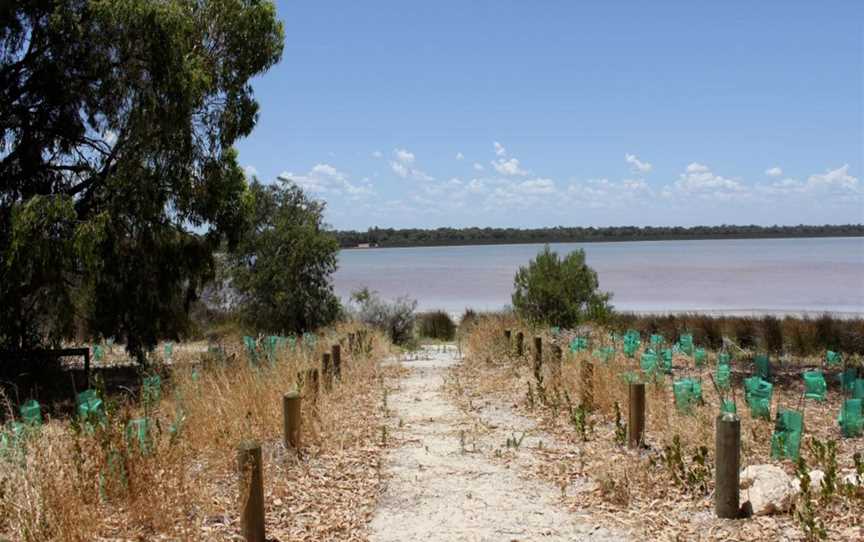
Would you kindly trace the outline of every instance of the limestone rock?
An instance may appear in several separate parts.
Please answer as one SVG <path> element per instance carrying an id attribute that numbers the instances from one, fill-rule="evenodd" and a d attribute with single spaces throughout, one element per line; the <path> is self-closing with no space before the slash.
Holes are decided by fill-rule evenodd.
<path id="1" fill-rule="evenodd" d="M 794 485 L 796 480 L 779 467 L 769 464 L 764 465 L 752 465 L 743 470 L 740 475 L 740 481 L 741 493 L 740 498 L 742 503 L 749 502 L 753 515 L 767 515 L 785 512 L 791 508 L 796 496 L 801 490 Z"/>

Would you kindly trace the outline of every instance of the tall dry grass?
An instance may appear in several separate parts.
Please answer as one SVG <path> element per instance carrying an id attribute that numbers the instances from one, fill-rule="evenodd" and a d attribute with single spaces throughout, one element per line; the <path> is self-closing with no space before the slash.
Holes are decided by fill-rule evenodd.
<path id="1" fill-rule="evenodd" d="M 0 472 L 0 535 L 23 541 L 167 538 L 189 540 L 230 538 L 236 531 L 236 447 L 243 440 L 261 441 L 264 453 L 268 533 L 281 533 L 282 539 L 360 539 L 369 502 L 377 493 L 374 471 L 379 456 L 382 413 L 382 376 L 380 362 L 390 349 L 387 340 L 370 330 L 371 350 L 352 354 L 343 341 L 342 379 L 327 390 L 322 379 L 315 404 L 308 388 L 304 392 L 302 411 L 302 447 L 299 456 L 282 445 L 282 395 L 298 386 L 298 372 L 320 366 L 321 354 L 352 329 L 344 325 L 322 333 L 314 347 L 281 350 L 272 365 L 265 360 L 253 368 L 240 345 L 232 344 L 225 363 L 207 355 L 184 354 L 178 347 L 172 367 L 166 367 L 161 400 L 149 409 L 133 399 L 113 398 L 108 401 L 109 423 L 90 432 L 75 420 L 51 419 L 26 440 L 26 453 L 5 459 Z M 126 438 L 127 421 L 147 415 L 153 422 L 149 450 L 143 454 L 136 439 Z M 315 512 L 292 516 L 288 511 L 306 508 Z"/>

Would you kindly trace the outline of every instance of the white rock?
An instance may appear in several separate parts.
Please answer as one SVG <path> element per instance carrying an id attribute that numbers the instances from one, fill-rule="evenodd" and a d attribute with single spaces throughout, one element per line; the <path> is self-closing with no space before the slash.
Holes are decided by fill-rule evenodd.
<path id="1" fill-rule="evenodd" d="M 821 491 L 822 487 L 822 481 L 824 480 L 825 474 L 823 471 L 817 469 L 809 472 L 810 481 L 810 485 L 809 485 L 811 492 L 816 492 Z M 795 493 L 800 492 L 801 484 L 799 478 L 795 477 L 792 482 L 797 492 Z"/>
<path id="2" fill-rule="evenodd" d="M 767 515 L 789 511 L 800 489 L 795 488 L 794 478 L 788 475 L 778 466 L 765 464 L 767 465 L 749 465 L 740 475 L 740 485 L 742 489 L 740 497 L 742 503 L 750 502 L 753 515 Z"/>
<path id="3" fill-rule="evenodd" d="M 855 486 L 861 486 L 864 482 L 864 477 L 859 477 L 856 472 L 852 471 L 843 475 L 841 479 L 843 483 L 848 484 Z"/>

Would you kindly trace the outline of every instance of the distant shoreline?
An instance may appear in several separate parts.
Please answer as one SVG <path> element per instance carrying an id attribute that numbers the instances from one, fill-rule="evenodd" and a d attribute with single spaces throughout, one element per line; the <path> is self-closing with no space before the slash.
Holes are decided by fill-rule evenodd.
<path id="1" fill-rule="evenodd" d="M 847 225 L 797 226 L 697 226 L 688 228 L 678 227 L 610 227 L 602 228 L 562 227 L 529 229 L 501 228 L 372 229 L 365 232 L 351 231 L 333 231 L 342 249 L 430 247 L 561 243 L 597 243 L 651 241 L 679 241 L 757 239 L 855 238 L 864 236 L 864 224 L 848 224 Z"/>
<path id="2" fill-rule="evenodd" d="M 520 245 L 538 244 L 587 243 L 617 243 L 640 242 L 675 241 L 746 240 L 773 239 L 807 239 L 830 238 L 855 238 L 864 237 L 864 232 L 859 233 L 830 233 L 805 235 L 783 234 L 772 235 L 768 234 L 756 235 L 720 235 L 693 237 L 695 236 L 666 236 L 625 238 L 619 237 L 581 239 L 559 238 L 533 239 L 518 240 L 514 239 L 496 240 L 483 240 L 477 239 L 442 242 L 376 244 L 368 246 L 346 245 L 340 245 L 340 250 L 362 250 L 396 248 L 423 248 L 475 246 Z"/>

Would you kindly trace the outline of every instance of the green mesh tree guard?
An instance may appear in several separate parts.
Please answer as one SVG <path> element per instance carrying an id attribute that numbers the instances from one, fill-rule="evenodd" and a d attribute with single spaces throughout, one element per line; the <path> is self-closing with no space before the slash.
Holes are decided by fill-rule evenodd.
<path id="1" fill-rule="evenodd" d="M 770 362 L 769 358 L 767 354 L 759 354 L 755 356 L 754 361 L 756 369 L 756 374 L 764 380 L 769 380 L 771 375 Z"/>
<path id="2" fill-rule="evenodd" d="M 663 370 L 666 374 L 671 374 L 673 369 L 673 353 L 672 349 L 664 349 L 661 351 L 661 355 Z"/>
<path id="3" fill-rule="evenodd" d="M 737 414 L 737 408 L 734 400 L 730 399 L 722 399 L 720 407 L 721 414 Z"/>
<path id="4" fill-rule="evenodd" d="M 256 339 L 250 336 L 243 336 L 244 347 L 245 346 L 250 363 L 257 366 L 258 360 L 258 347 Z"/>
<path id="5" fill-rule="evenodd" d="M 839 366 L 842 362 L 842 358 L 839 353 L 834 351 L 828 350 L 826 353 L 826 358 L 825 358 L 827 365 L 832 366 Z"/>
<path id="6" fill-rule="evenodd" d="M 592 356 L 606 362 L 610 361 L 615 355 L 615 351 L 614 347 L 609 346 L 605 346 L 594 350 L 592 353 Z"/>
<path id="7" fill-rule="evenodd" d="M 623 340 L 623 349 L 626 356 L 631 358 L 635 356 L 635 354 L 639 347 L 640 343 L 640 336 L 638 332 L 634 330 L 628 330 L 625 334 Z"/>
<path id="8" fill-rule="evenodd" d="M 643 381 L 640 374 L 634 371 L 628 371 L 621 374 L 621 378 L 627 383 L 638 383 Z"/>
<path id="9" fill-rule="evenodd" d="M 731 369 L 729 365 L 725 364 L 718 364 L 715 374 L 715 382 L 719 389 L 724 390 L 730 389 L 731 385 Z"/>
<path id="10" fill-rule="evenodd" d="M 16 459 L 23 459 L 26 449 L 26 439 L 28 431 L 28 426 L 21 422 L 14 421 L 9 423 L 7 429 L 0 431 L 0 458 L 8 459 L 12 460 Z"/>
<path id="11" fill-rule="evenodd" d="M 587 350 L 588 346 L 588 339 L 585 337 L 576 337 L 571 340 L 570 344 L 570 348 L 571 352 L 577 352 Z"/>
<path id="12" fill-rule="evenodd" d="M 154 406 L 161 400 L 161 379 L 159 375 L 153 375 L 149 377 L 145 377 L 142 381 L 141 394 L 142 402 L 147 409 Z"/>
<path id="13" fill-rule="evenodd" d="M 694 350 L 694 345 L 693 338 L 692 334 L 682 334 L 679 338 L 678 344 L 680 351 L 688 355 L 692 355 Z"/>
<path id="14" fill-rule="evenodd" d="M 174 343 L 169 341 L 164 344 L 163 349 L 163 356 L 165 360 L 171 360 L 173 355 Z"/>
<path id="15" fill-rule="evenodd" d="M 265 349 L 268 360 L 271 364 L 275 362 L 278 348 L 279 347 L 280 339 L 278 336 L 267 336 L 265 343 Z"/>
<path id="16" fill-rule="evenodd" d="M 100 345 L 93 345 L 92 350 L 93 360 L 97 362 L 104 360 L 104 348 Z"/>
<path id="17" fill-rule="evenodd" d="M 694 360 L 697 367 L 701 367 L 705 364 L 706 356 L 706 350 L 700 347 L 695 349 L 694 354 Z"/>
<path id="18" fill-rule="evenodd" d="M 805 398 L 810 399 L 814 399 L 820 402 L 826 400 L 827 385 L 821 371 L 805 371 L 803 375 L 805 390 Z"/>
<path id="19" fill-rule="evenodd" d="M 561 331 L 559 326 L 554 326 L 550 328 L 550 331 L 551 335 L 556 336 L 560 335 Z"/>
<path id="20" fill-rule="evenodd" d="M 317 341 L 317 338 L 315 334 L 310 332 L 304 332 L 302 337 L 304 345 L 311 347 L 314 347 Z"/>
<path id="21" fill-rule="evenodd" d="M 846 399 L 842 405 L 838 423 L 840 424 L 842 433 L 845 438 L 850 438 L 860 436 L 864 430 L 864 403 L 864 399 L 857 398 L 853 399 Z"/>
<path id="22" fill-rule="evenodd" d="M 645 351 L 641 354 L 640 363 L 640 367 L 643 372 L 648 373 L 652 373 L 658 370 L 658 357 L 654 350 L 649 349 Z"/>
<path id="23" fill-rule="evenodd" d="M 698 379 L 692 378 L 683 378 L 673 383 L 673 391 L 676 407 L 679 412 L 686 413 L 692 412 L 692 406 L 702 401 L 702 392 L 701 383 Z"/>
<path id="24" fill-rule="evenodd" d="M 797 411 L 781 408 L 778 412 L 774 431 L 771 442 L 771 455 L 773 459 L 786 459 L 797 460 L 799 456 L 800 444 L 803 431 L 803 414 Z"/>
<path id="25" fill-rule="evenodd" d="M 731 359 L 731 354 L 727 352 L 721 352 L 718 356 L 718 365 L 731 365 L 732 357 Z"/>
<path id="26" fill-rule="evenodd" d="M 751 415 L 755 418 L 759 418 L 770 419 L 770 406 L 773 393 L 773 385 L 757 376 L 748 378 L 744 380 L 745 391 L 745 398 L 747 403 L 751 410 Z"/>
<path id="27" fill-rule="evenodd" d="M 30 399 L 20 406 L 20 410 L 21 418 L 26 425 L 32 428 L 36 428 L 42 425 L 41 407 L 38 401 Z"/>
<path id="28" fill-rule="evenodd" d="M 850 393 L 853 391 L 857 377 L 857 368 L 853 367 L 848 367 L 842 372 L 837 376 L 838 381 L 843 391 Z"/>
<path id="29" fill-rule="evenodd" d="M 88 432 L 92 432 L 96 424 L 104 426 L 107 422 L 107 415 L 102 401 L 98 396 L 95 390 L 89 389 L 78 394 L 76 398 L 77 411 L 80 418 Z"/>
<path id="30" fill-rule="evenodd" d="M 662 334 L 652 334 L 650 337 L 650 344 L 652 348 L 657 349 L 661 348 L 664 342 L 664 338 Z"/>
<path id="31" fill-rule="evenodd" d="M 854 381 L 852 392 L 852 398 L 864 399 L 864 379 L 859 378 Z"/>
<path id="32" fill-rule="evenodd" d="M 148 455 L 151 450 L 152 444 L 150 436 L 151 424 L 149 418 L 145 417 L 130 420 L 127 424 L 126 429 L 126 437 L 129 447 L 137 445 L 138 449 L 142 455 Z"/>

